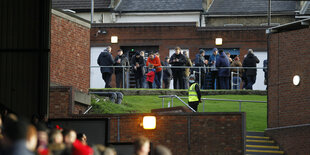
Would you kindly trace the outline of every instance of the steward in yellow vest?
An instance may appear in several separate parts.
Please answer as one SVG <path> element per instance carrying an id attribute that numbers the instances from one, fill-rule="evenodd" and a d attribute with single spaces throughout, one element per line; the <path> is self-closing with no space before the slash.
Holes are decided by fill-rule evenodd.
<path id="1" fill-rule="evenodd" d="M 188 100 L 189 106 L 195 110 L 196 112 L 197 110 L 198 105 L 201 101 L 201 94 L 200 89 L 198 83 L 195 82 L 195 76 L 193 75 L 192 74 L 189 78 L 189 82 L 190 86 L 188 90 Z"/>

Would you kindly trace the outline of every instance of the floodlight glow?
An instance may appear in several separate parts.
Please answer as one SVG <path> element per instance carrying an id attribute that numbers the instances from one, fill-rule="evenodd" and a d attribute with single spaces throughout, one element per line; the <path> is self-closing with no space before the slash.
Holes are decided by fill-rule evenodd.
<path id="1" fill-rule="evenodd" d="M 299 85 L 300 81 L 300 76 L 299 75 L 295 75 L 293 78 L 293 83 L 295 86 Z"/>
<path id="2" fill-rule="evenodd" d="M 143 128 L 146 129 L 155 129 L 156 127 L 156 117 L 154 116 L 144 116 L 143 119 Z"/>
<path id="3" fill-rule="evenodd" d="M 111 36 L 111 43 L 118 43 L 118 36 Z"/>
<path id="4" fill-rule="evenodd" d="M 218 45 L 222 45 L 222 43 L 223 39 L 221 38 L 216 38 L 215 40 L 215 44 Z"/>

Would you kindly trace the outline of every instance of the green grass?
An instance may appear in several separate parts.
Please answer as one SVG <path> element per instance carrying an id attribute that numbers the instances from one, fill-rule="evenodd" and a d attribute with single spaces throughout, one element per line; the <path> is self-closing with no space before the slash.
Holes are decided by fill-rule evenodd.
<path id="1" fill-rule="evenodd" d="M 103 102 L 102 99 L 98 102 L 94 99 L 92 101 L 93 108 L 92 113 L 147 113 L 151 112 L 151 109 L 155 109 L 162 108 L 162 99 L 157 96 L 124 96 L 122 105 L 118 105 L 113 103 L 107 102 Z M 267 126 L 267 103 L 259 103 L 243 102 L 242 105 L 242 112 L 246 112 L 246 125 L 247 131 L 263 131 Z M 239 112 L 239 102 L 217 101 L 205 101 L 205 112 Z M 212 96 L 203 96 L 203 98 L 227 99 L 238 100 L 245 100 L 266 101 L 268 96 L 250 95 L 214 95 Z M 173 102 L 173 106 L 185 106 L 181 102 L 174 98 Z M 203 112 L 203 104 L 201 103 L 198 108 L 198 112 Z M 170 99 L 165 99 L 165 107 L 167 107 L 167 104 Z M 187 103 L 186 99 L 183 100 Z"/>

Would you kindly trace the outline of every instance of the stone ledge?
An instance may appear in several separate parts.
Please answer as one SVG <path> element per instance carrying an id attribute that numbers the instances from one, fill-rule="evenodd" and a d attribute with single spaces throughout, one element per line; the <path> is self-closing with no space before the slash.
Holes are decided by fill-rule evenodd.
<path id="1" fill-rule="evenodd" d="M 124 94 L 125 95 L 171 95 L 186 96 L 187 94 L 187 90 L 178 90 L 166 89 L 168 90 L 162 89 L 117 89 L 111 88 L 113 89 L 89 89 L 89 93 L 100 92 L 120 92 Z M 267 91 L 253 90 L 203 90 L 201 91 L 202 95 L 267 95 Z"/>

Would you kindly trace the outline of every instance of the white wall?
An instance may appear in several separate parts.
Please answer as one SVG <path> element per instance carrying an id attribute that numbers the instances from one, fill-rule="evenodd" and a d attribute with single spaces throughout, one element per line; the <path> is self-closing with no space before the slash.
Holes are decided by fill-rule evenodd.
<path id="1" fill-rule="evenodd" d="M 91 54 L 90 59 L 91 64 L 90 75 L 90 88 L 103 88 L 105 87 L 105 83 L 103 79 L 102 80 L 102 75 L 100 71 L 100 67 L 98 67 L 99 65 L 97 63 L 97 59 L 100 54 L 106 47 L 91 47 Z"/>
<path id="2" fill-rule="evenodd" d="M 94 14 L 94 22 L 97 23 L 140 23 L 161 22 L 195 22 L 199 25 L 200 13 L 198 12 L 193 12 L 173 13 L 121 13 L 123 14 L 115 13 L 97 12 L 95 13 Z M 87 13 L 78 13 L 74 14 L 82 18 L 90 21 L 90 12 L 85 12 Z M 206 25 L 205 24 L 204 19 L 202 19 L 202 26 Z"/>
<path id="3" fill-rule="evenodd" d="M 198 12 L 185 12 L 181 13 L 133 13 L 117 14 L 116 17 L 116 23 L 134 23 L 153 22 L 195 22 L 199 23 L 200 15 L 200 13 Z"/>
<path id="4" fill-rule="evenodd" d="M 264 74 L 263 69 L 257 69 L 257 73 L 256 82 L 253 86 L 253 90 L 266 90 L 266 85 L 264 85 Z M 267 52 L 263 51 L 264 52 L 254 52 L 254 53 L 258 58 L 260 61 L 259 65 L 258 63 L 257 66 L 258 67 L 263 67 L 263 61 L 267 59 Z"/>
<path id="5" fill-rule="evenodd" d="M 97 13 L 94 13 L 94 23 L 112 23 L 112 13 L 99 12 L 95 12 Z M 91 16 L 90 12 L 85 12 L 83 13 L 78 13 L 74 14 L 77 15 L 77 16 L 89 21 L 91 21 Z"/>

